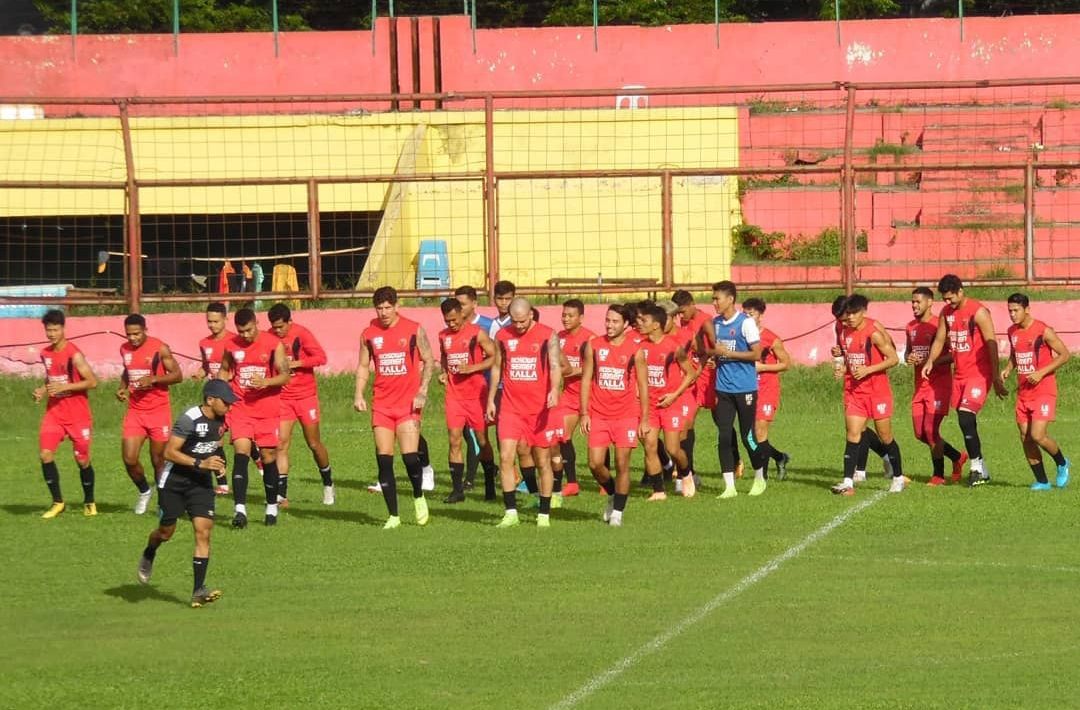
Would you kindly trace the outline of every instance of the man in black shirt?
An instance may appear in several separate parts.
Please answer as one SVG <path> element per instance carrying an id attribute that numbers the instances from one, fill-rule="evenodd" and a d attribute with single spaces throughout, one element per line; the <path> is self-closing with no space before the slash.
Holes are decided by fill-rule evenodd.
<path id="1" fill-rule="evenodd" d="M 140 583 L 149 584 L 158 547 L 174 535 L 178 518 L 186 512 L 192 521 L 195 539 L 193 563 L 194 583 L 191 606 L 196 609 L 221 597 L 221 591 L 208 589 L 205 584 L 214 514 L 214 474 L 226 471 L 226 463 L 220 452 L 225 416 L 237 398 L 227 382 L 212 378 L 203 387 L 203 404 L 189 409 L 176 420 L 164 454 L 166 462 L 158 482 L 160 513 L 159 526 L 151 533 L 139 563 L 137 572 Z"/>

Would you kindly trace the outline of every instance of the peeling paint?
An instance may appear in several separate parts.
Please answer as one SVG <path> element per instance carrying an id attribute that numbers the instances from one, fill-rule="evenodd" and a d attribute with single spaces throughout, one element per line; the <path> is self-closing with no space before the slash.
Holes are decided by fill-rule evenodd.
<path id="1" fill-rule="evenodd" d="M 846 61 L 850 70 L 855 64 L 860 64 L 868 66 L 885 55 L 883 51 L 875 51 L 869 45 L 859 42 L 854 42 L 847 48 L 846 57 Z"/>

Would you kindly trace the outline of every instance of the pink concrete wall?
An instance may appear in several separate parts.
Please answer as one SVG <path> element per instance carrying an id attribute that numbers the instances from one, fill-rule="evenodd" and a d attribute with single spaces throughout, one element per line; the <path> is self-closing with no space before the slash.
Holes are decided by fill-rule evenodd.
<path id="1" fill-rule="evenodd" d="M 803 337 L 796 337 L 814 328 L 831 322 L 828 304 L 778 304 L 770 307 L 766 317 L 766 325 L 787 340 L 787 347 L 798 363 L 813 365 L 830 359 L 829 351 L 834 341 L 829 327 Z M 326 350 L 330 361 L 323 370 L 328 373 L 351 372 L 356 366 L 359 334 L 375 315 L 371 309 L 299 311 L 294 314 L 295 321 L 312 329 Z M 0 345 L 0 373 L 41 376 L 37 346 L 14 347 L 3 344 L 38 343 L 43 340 L 42 326 L 32 318 L 5 321 L 3 341 Z M 149 332 L 167 342 L 178 355 L 198 356 L 197 342 L 206 333 L 203 314 L 162 314 L 148 317 Z M 75 340 L 100 376 L 118 377 L 121 369 L 118 352 L 122 339 L 118 334 L 103 334 Z M 1036 317 L 1045 316 L 1052 325 L 1064 330 L 1074 329 L 1080 318 L 1080 300 L 1033 306 Z M 68 337 L 105 330 L 122 333 L 122 317 L 81 317 L 68 319 Z M 891 328 L 901 329 L 912 317 L 907 303 L 871 303 L 870 315 Z M 434 337 L 443 326 L 440 312 L 435 308 L 402 308 L 402 313 L 421 322 L 436 348 Z M 586 309 L 586 326 L 598 333 L 602 331 L 605 306 L 589 305 Z M 1009 323 L 1004 303 L 990 305 L 997 332 L 1003 334 Z M 541 322 L 558 327 L 561 307 L 540 305 Z M 1080 348 L 1080 334 L 1062 334 L 1071 349 Z M 190 373 L 198 365 L 188 357 L 177 357 L 185 372 Z M 902 331 L 892 335 L 901 348 L 903 344 Z M 1002 347 L 1007 348 L 1001 336 Z"/>
<path id="2" fill-rule="evenodd" d="M 599 51 L 594 51 L 591 28 L 500 29 L 478 31 L 476 54 L 465 17 L 443 17 L 444 85 L 447 90 L 514 90 L 619 87 L 630 83 L 651 86 L 731 85 L 863 81 L 969 80 L 1060 76 L 1080 62 L 1080 15 L 968 18 L 962 42 L 957 21 L 937 19 L 846 21 L 838 44 L 833 23 L 819 22 L 721 25 L 719 48 L 711 25 L 601 28 Z M 182 35 L 179 57 L 175 56 L 170 35 L 79 36 L 74 58 L 68 36 L 0 37 L 0 94 L 8 96 L 164 96 L 386 92 L 389 87 L 387 47 L 388 25 L 384 18 L 376 27 L 378 49 L 372 57 L 369 32 L 284 33 L 280 37 L 280 57 L 274 57 L 272 35 L 265 33 Z M 402 89 L 410 88 L 408 22 L 399 24 Z M 422 33 L 423 89 L 432 90 L 427 22 Z"/>

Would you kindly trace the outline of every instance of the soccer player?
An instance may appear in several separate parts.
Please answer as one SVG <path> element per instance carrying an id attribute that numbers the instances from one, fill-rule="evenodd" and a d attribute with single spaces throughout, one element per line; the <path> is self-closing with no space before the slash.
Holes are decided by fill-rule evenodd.
<path id="1" fill-rule="evenodd" d="M 924 376 L 922 371 L 938 329 L 938 319 L 933 313 L 933 293 L 928 287 L 918 287 L 912 291 L 911 305 L 914 318 L 906 325 L 906 362 L 914 368 L 914 390 L 911 407 L 913 425 L 916 438 L 931 448 L 933 474 L 927 485 L 934 486 L 945 485 L 944 460 L 947 456 L 952 463 L 952 481 L 957 484 L 961 479 L 963 465 L 967 460 L 966 454 L 960 452 L 943 439 L 940 432 L 941 423 L 948 412 L 952 386 L 951 355 L 945 353 L 937 359 L 929 377 Z"/>
<path id="2" fill-rule="evenodd" d="M 519 447 L 527 450 L 540 473 L 538 486 L 534 473 L 530 490 L 537 485 L 539 496 L 538 527 L 550 527 L 553 478 L 549 450 L 555 441 L 556 423 L 550 421 L 550 410 L 556 407 L 560 395 L 562 357 L 557 335 L 553 329 L 533 320 L 531 304 L 526 298 L 515 297 L 509 307 L 511 324 L 499 331 L 495 338 L 496 348 L 486 412 L 488 420 L 496 422 L 500 454 L 500 468 L 505 514 L 497 527 L 504 528 L 520 525 L 517 511 L 514 463 L 515 455 L 519 455 L 524 475 L 526 464 L 525 457 L 519 454 Z"/>
<path id="3" fill-rule="evenodd" d="M 737 417 L 740 437 L 748 454 L 756 477 L 748 495 L 757 496 L 765 492 L 767 486 L 764 474 L 765 451 L 757 444 L 754 435 L 758 390 L 756 364 L 761 358 L 760 334 L 753 319 L 736 307 L 737 289 L 732 281 L 721 281 L 713 284 L 713 305 L 717 314 L 712 321 L 712 331 L 706 331 L 706 354 L 716 358 L 715 380 L 716 402 L 712 412 L 718 431 L 718 450 L 725 487 L 720 499 L 729 499 L 737 496 L 735 463 L 729 435 Z"/>
<path id="4" fill-rule="evenodd" d="M 832 488 L 833 493 L 847 496 L 854 495 L 854 472 L 867 423 L 872 420 L 878 436 L 887 449 L 892 468 L 891 493 L 901 493 L 909 482 L 903 475 L 899 446 L 893 437 L 891 418 L 893 409 L 893 396 L 886 371 L 900 362 L 891 339 L 877 327 L 876 322 L 866 316 L 868 301 L 865 296 L 854 294 L 847 298 L 844 308 L 844 327 L 840 335 L 846 364 L 844 387 L 845 418 L 847 443 L 845 448 L 843 481 Z"/>
<path id="5" fill-rule="evenodd" d="M 158 481 L 160 516 L 158 527 L 151 533 L 138 565 L 137 576 L 140 583 L 149 584 L 158 548 L 173 537 L 179 517 L 185 513 L 191 518 L 195 539 L 193 563 L 194 580 L 191 607 L 199 608 L 220 598 L 221 590 L 207 588 L 205 583 L 210 553 L 210 539 L 213 526 L 215 499 L 213 474 L 226 471 L 226 463 L 220 452 L 225 415 L 238 397 L 225 381 L 210 379 L 203 385 L 203 404 L 189 408 L 174 423 L 165 451 L 166 464 Z"/>
<path id="6" fill-rule="evenodd" d="M 139 314 L 131 314 L 124 319 L 126 342 L 120 346 L 123 369 L 120 388 L 116 392 L 117 400 L 129 403 L 122 427 L 121 450 L 122 458 L 128 474 L 140 493 L 133 511 L 138 515 L 145 514 L 153 492 L 147 481 L 140 457 L 143 445 L 148 437 L 151 462 L 156 481 L 165 463 L 164 453 L 172 422 L 172 416 L 168 388 L 182 380 L 182 373 L 168 346 L 159 339 L 147 336 L 146 318 Z"/>
<path id="7" fill-rule="evenodd" d="M 276 525 L 279 509 L 278 505 L 279 473 L 277 462 L 277 448 L 279 444 L 279 423 L 281 414 L 280 389 L 289 382 L 290 371 L 285 349 L 280 340 L 270 333 L 259 331 L 255 313 L 250 308 L 242 308 L 233 315 L 237 334 L 227 342 L 218 377 L 232 383 L 232 388 L 239 398 L 229 413 L 228 423 L 234 452 L 233 475 L 234 515 L 232 527 L 240 530 L 247 526 L 247 509 L 248 467 L 255 444 L 263 465 L 262 474 L 266 503 L 264 523 L 268 526 Z"/>
<path id="8" fill-rule="evenodd" d="M 1031 489 L 1037 491 L 1049 490 L 1051 486 L 1045 472 L 1042 451 L 1046 451 L 1053 459 L 1057 467 L 1056 485 L 1060 488 L 1066 487 L 1070 477 L 1069 462 L 1054 439 L 1048 435 L 1048 424 L 1055 419 L 1057 395 L 1056 372 L 1070 357 L 1069 350 L 1051 327 L 1031 316 L 1029 297 L 1021 293 L 1012 293 L 1007 300 L 1009 314 L 1012 324 L 1007 331 L 1012 353 L 1001 377 L 1004 382 L 1015 369 L 1019 378 L 1015 414 L 1023 449 L 1036 480 Z"/>
<path id="9" fill-rule="evenodd" d="M 686 435 L 682 442 L 682 446 L 687 455 L 691 474 L 695 476 L 695 484 L 701 485 L 694 471 L 694 453 L 696 440 L 695 427 L 697 413 L 700 408 L 711 410 L 716 403 L 715 380 L 715 364 L 711 358 L 702 357 L 706 340 L 711 329 L 712 319 L 702 310 L 697 307 L 691 294 L 684 290 L 676 290 L 671 299 L 679 308 L 680 321 L 687 344 L 686 348 L 696 369 L 701 372 L 694 386 L 694 397 L 688 414 Z"/>
<path id="10" fill-rule="evenodd" d="M 428 387 L 435 370 L 435 363 L 426 333 L 418 323 L 400 315 L 397 308 L 398 296 L 394 287 L 384 286 L 376 289 L 373 296 L 376 318 L 362 331 L 353 407 L 359 412 L 370 411 L 364 393 L 373 369 L 375 374 L 370 412 L 375 442 L 379 483 L 388 511 L 388 518 L 383 529 L 394 529 L 400 527 L 396 486 L 394 477 L 393 456 L 396 442 L 412 488 L 417 525 L 423 526 L 429 522 L 429 510 L 423 491 L 423 467 L 419 456 L 421 415 L 428 396 Z"/>
<path id="11" fill-rule="evenodd" d="M 756 363 L 758 382 L 758 396 L 755 417 L 755 439 L 765 454 L 764 465 L 766 480 L 768 476 L 768 467 L 770 460 L 775 461 L 779 480 L 785 480 L 787 465 L 790 461 L 790 456 L 771 445 L 769 437 L 769 430 L 780 407 L 780 374 L 788 370 L 791 364 L 791 359 L 781 339 L 772 331 L 763 327 L 761 322 L 766 309 L 766 302 L 760 298 L 751 298 L 744 301 L 742 305 L 743 311 L 753 319 L 759 330 L 762 348 L 761 360 Z"/>
<path id="12" fill-rule="evenodd" d="M 511 303 L 516 296 L 516 287 L 512 282 L 505 280 L 497 281 L 493 288 L 493 300 L 498 314 L 490 323 L 489 335 L 494 341 L 498 331 L 510 325 L 512 319 L 509 311 Z"/>
<path id="13" fill-rule="evenodd" d="M 461 303 L 463 316 L 466 322 L 477 326 L 492 338 L 492 329 L 493 318 L 477 313 L 478 295 L 474 287 L 466 285 L 457 288 L 454 292 L 455 298 Z M 470 427 L 464 429 L 466 458 L 464 487 L 467 491 L 473 487 L 477 470 L 481 466 L 480 449 L 478 438 Z M 483 466 L 485 474 L 485 500 L 495 500 L 495 473 L 498 471 L 493 458 L 484 460 Z M 490 369 L 484 372 L 485 381 L 490 381 Z M 490 482 L 488 476 L 489 471 L 491 475 Z"/>
<path id="14" fill-rule="evenodd" d="M 269 308 L 270 331 L 284 344 L 291 377 L 280 393 L 281 409 L 279 429 L 278 465 L 279 481 L 278 502 L 283 508 L 288 506 L 287 484 L 290 467 L 289 452 L 294 425 L 299 421 L 305 441 L 311 453 L 322 480 L 324 505 L 334 505 L 335 493 L 329 456 L 321 437 L 320 429 L 321 411 L 314 368 L 326 364 L 328 356 L 310 329 L 291 321 L 291 310 L 282 302 Z"/>
<path id="15" fill-rule="evenodd" d="M 227 330 L 227 306 L 222 302 L 212 302 L 207 305 L 206 312 L 206 322 L 210 335 L 200 340 L 198 344 L 202 366 L 193 375 L 193 379 L 216 378 L 220 369 L 222 359 L 224 355 L 225 345 L 235 334 Z M 228 495 L 229 489 L 226 475 L 223 471 L 215 474 L 216 478 L 215 494 L 220 495 Z"/>
<path id="16" fill-rule="evenodd" d="M 672 457 L 682 485 L 683 497 L 693 497 L 697 490 L 689 473 L 688 462 L 680 441 L 690 407 L 689 398 L 693 396 L 691 389 L 698 375 L 678 337 L 667 334 L 669 314 L 657 304 L 645 309 L 641 319 L 641 331 L 646 339 L 639 346 L 647 372 L 648 400 L 648 429 L 642 434 L 645 443 L 646 469 L 653 492 L 648 501 L 658 501 L 667 499 L 661 461 L 658 453 L 661 436 Z"/>
<path id="17" fill-rule="evenodd" d="M 580 395 L 582 375 L 582 363 L 585 346 L 596 334 L 583 326 L 585 305 L 580 299 L 569 299 L 563 305 L 561 320 L 564 329 L 558 333 L 564 364 L 562 369 L 563 388 L 558 405 L 552 415 L 558 434 L 558 442 L 551 450 L 553 474 L 553 492 L 567 497 L 578 496 L 580 489 L 576 475 L 576 452 L 573 442 L 573 436 L 579 425 Z"/>
<path id="18" fill-rule="evenodd" d="M 49 345 L 41 351 L 41 360 L 45 370 L 45 384 L 34 389 L 33 397 L 36 402 L 47 399 L 46 410 L 40 425 L 39 445 L 42 474 L 52 497 L 53 505 L 40 517 L 51 520 L 64 511 L 65 505 L 61 491 L 59 471 L 55 462 L 56 449 L 66 437 L 72 441 L 73 455 L 79 470 L 84 497 L 84 516 L 91 517 L 97 514 L 94 492 L 95 474 L 90 458 L 92 419 L 87 393 L 98 385 L 95 373 L 77 346 L 65 338 L 65 316 L 62 311 L 53 309 L 46 312 L 41 320 Z"/>
<path id="19" fill-rule="evenodd" d="M 923 375 L 929 377 L 937 360 L 945 351 L 946 344 L 950 348 L 953 360 L 953 377 L 951 407 L 956 410 L 970 463 L 968 484 L 972 487 L 989 483 L 990 474 L 983 458 L 977 424 L 977 415 L 984 405 L 991 385 L 998 397 L 1006 397 L 1007 391 L 998 368 L 998 347 L 991 315 L 981 303 L 966 296 L 961 280 L 956 275 L 947 274 L 939 280 L 938 290 L 946 304 L 940 313 L 938 330 L 923 368 Z"/>
<path id="20" fill-rule="evenodd" d="M 635 320 L 634 307 L 614 304 L 608 308 L 605 320 L 605 335 L 595 337 L 586 344 L 583 358 L 580 407 L 582 432 L 588 436 L 588 462 L 594 477 L 609 496 L 603 516 L 604 522 L 612 526 L 621 526 L 630 487 L 629 467 L 631 454 L 639 437 L 649 433 L 649 397 L 645 357 L 628 330 Z M 614 479 L 605 461 L 610 445 L 615 447 L 615 474 Z"/>
<path id="21" fill-rule="evenodd" d="M 447 298 L 440 306 L 446 326 L 439 334 L 441 372 L 438 378 L 446 386 L 445 415 L 449 439 L 449 465 L 453 490 L 443 502 L 451 504 L 465 501 L 464 486 L 465 462 L 464 450 L 464 430 L 466 426 L 472 431 L 480 448 L 480 457 L 485 463 L 485 491 L 489 488 L 493 500 L 495 470 L 491 445 L 487 438 L 485 412 L 488 390 L 488 382 L 485 376 L 494 363 L 495 346 L 485 331 L 473 323 L 466 321 L 460 301 L 455 298 Z"/>

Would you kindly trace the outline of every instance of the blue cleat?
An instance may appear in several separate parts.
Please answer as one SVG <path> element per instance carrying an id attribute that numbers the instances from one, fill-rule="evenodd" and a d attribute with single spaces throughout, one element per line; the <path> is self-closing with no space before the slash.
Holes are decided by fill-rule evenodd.
<path id="1" fill-rule="evenodd" d="M 528 487 L 524 481 L 521 481 L 516 488 L 516 492 L 525 494 L 529 493 Z"/>
<path id="2" fill-rule="evenodd" d="M 1071 463 L 1069 459 L 1066 459 L 1064 465 L 1057 467 L 1057 473 L 1056 484 L 1058 488 L 1063 488 L 1068 484 L 1070 477 L 1070 472 L 1069 468 Z"/>
<path id="3" fill-rule="evenodd" d="M 1036 482 L 1031 485 L 1030 489 L 1033 491 L 1047 491 L 1052 489 L 1051 483 L 1047 482 L 1046 483 L 1040 482 Z"/>

